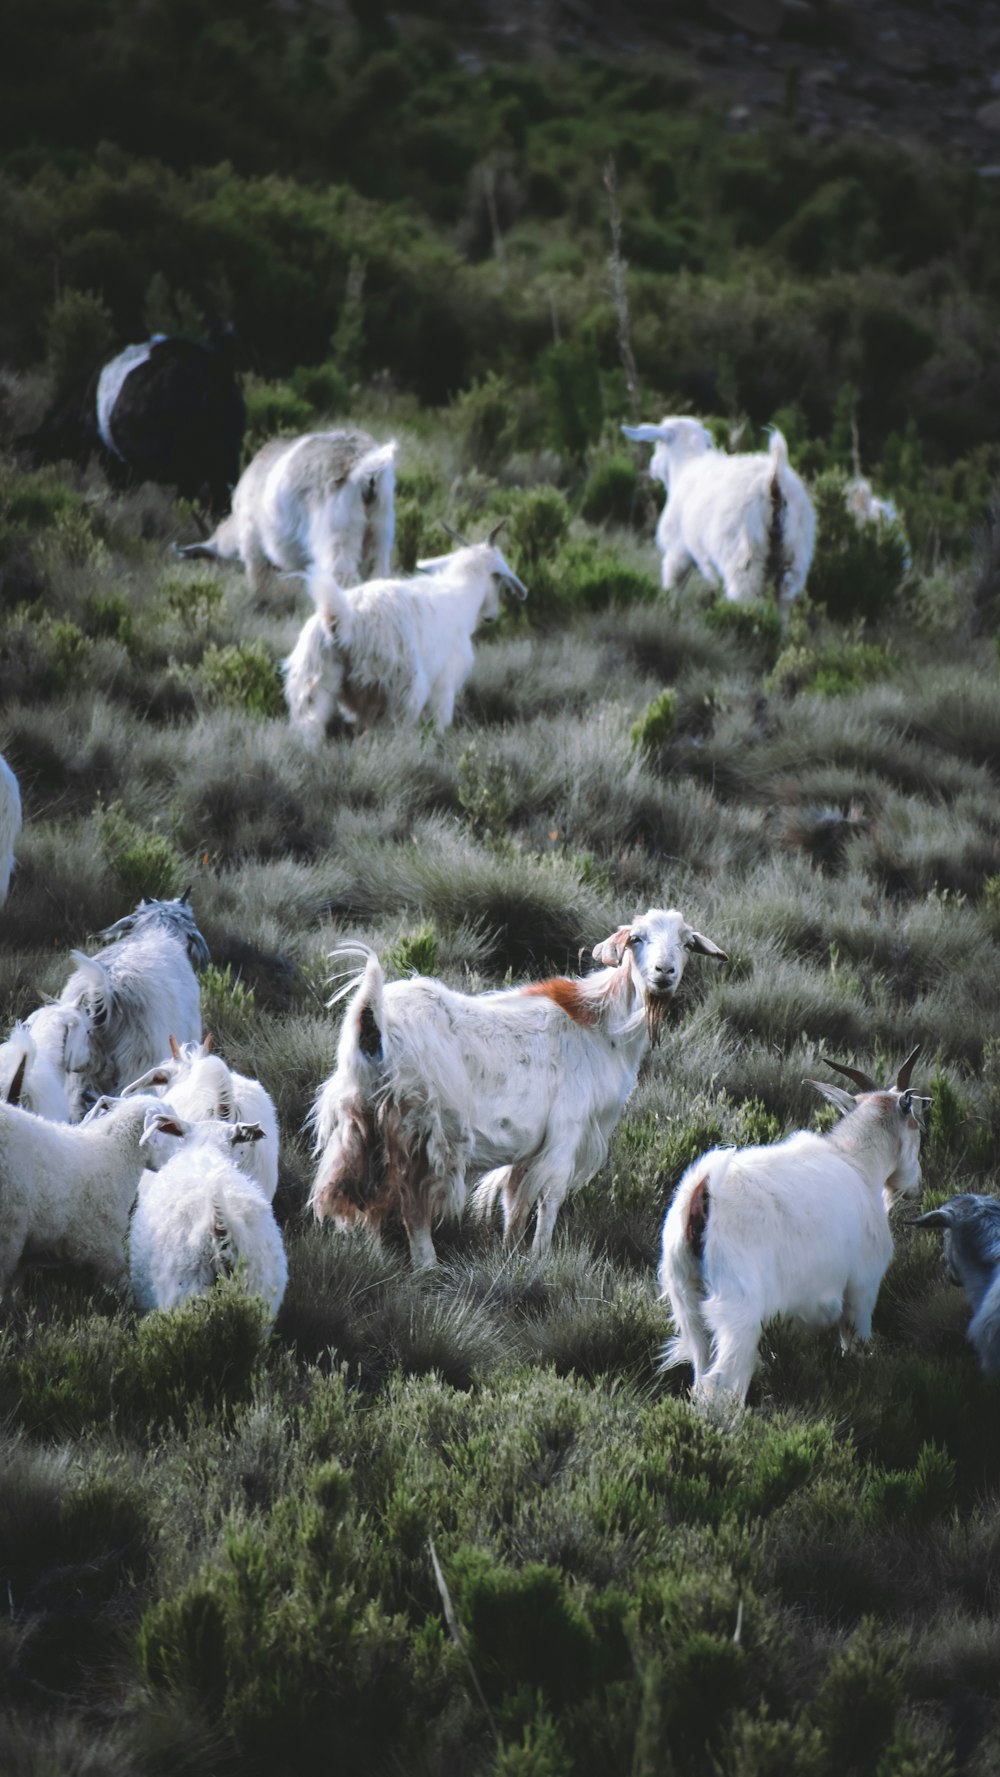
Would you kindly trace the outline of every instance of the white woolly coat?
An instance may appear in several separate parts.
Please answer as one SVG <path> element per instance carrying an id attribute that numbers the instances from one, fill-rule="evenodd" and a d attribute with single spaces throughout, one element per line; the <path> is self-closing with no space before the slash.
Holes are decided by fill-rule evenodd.
<path id="1" fill-rule="evenodd" d="M 22 805 L 17 777 L 5 759 L 0 754 L 0 906 L 6 900 L 15 860 L 15 847 L 22 825 Z"/>
<path id="2" fill-rule="evenodd" d="M 167 1052 L 171 1035 L 181 1042 L 201 1040 L 200 987 L 184 939 L 163 925 L 148 924 L 102 949 L 93 957 L 74 951 L 77 967 L 59 994 L 62 1004 L 83 1007 L 92 1018 L 91 1054 L 87 1066 L 71 1077 L 70 1101 L 84 1109 L 86 1097 L 117 1092 L 147 1070 Z"/>

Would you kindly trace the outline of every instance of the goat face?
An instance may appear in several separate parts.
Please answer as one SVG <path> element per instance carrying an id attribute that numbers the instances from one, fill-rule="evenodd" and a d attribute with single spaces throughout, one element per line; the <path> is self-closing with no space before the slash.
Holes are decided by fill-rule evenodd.
<path id="1" fill-rule="evenodd" d="M 646 1000 L 667 1000 L 677 991 L 689 953 L 698 952 L 726 961 L 726 952 L 689 926 L 678 910 L 652 909 L 593 948 L 594 958 L 610 967 L 618 966 L 627 956 L 636 986 Z"/>
<path id="2" fill-rule="evenodd" d="M 920 1139 L 925 1126 L 925 1113 L 933 1101 L 928 1097 L 922 1097 L 908 1089 L 900 1092 L 894 1089 L 884 1095 L 891 1101 L 898 1127 L 899 1159 L 896 1167 L 886 1182 L 886 1188 L 895 1196 L 918 1197 L 921 1189 L 920 1156 Z"/>
<path id="3" fill-rule="evenodd" d="M 145 926 L 160 925 L 170 931 L 185 944 L 192 966 L 203 969 L 210 961 L 210 953 L 206 942 L 196 924 L 189 900 L 189 889 L 181 897 L 169 900 L 143 898 L 135 909 L 99 934 L 105 942 L 111 943 L 126 937 Z"/>
<path id="4" fill-rule="evenodd" d="M 990 1284 L 1000 1262 L 1000 1203 L 992 1197 L 960 1192 L 940 1207 L 915 1219 L 914 1225 L 928 1228 L 941 1227 L 944 1237 L 944 1255 L 952 1281 L 965 1287 L 975 1304 Z"/>
<path id="5" fill-rule="evenodd" d="M 668 487 L 672 470 L 676 470 L 681 463 L 714 449 L 714 442 L 709 431 L 697 421 L 687 416 L 667 416 L 657 424 L 647 422 L 635 427 L 624 425 L 620 428 L 626 436 L 636 441 L 652 443 L 654 447 L 648 470 L 649 476 Z"/>

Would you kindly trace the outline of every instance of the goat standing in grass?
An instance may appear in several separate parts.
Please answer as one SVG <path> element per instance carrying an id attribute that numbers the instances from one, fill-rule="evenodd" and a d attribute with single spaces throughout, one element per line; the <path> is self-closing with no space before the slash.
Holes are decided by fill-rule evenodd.
<path id="1" fill-rule="evenodd" d="M 22 807 L 18 780 L 6 760 L 0 754 L 0 906 L 6 900 L 15 860 L 14 854 L 16 842 L 22 826 Z"/>
<path id="2" fill-rule="evenodd" d="M 221 1277 L 239 1274 L 248 1292 L 260 1297 L 272 1318 L 278 1311 L 287 1284 L 287 1263 L 282 1239 L 268 1199 L 253 1181 L 241 1157 L 243 1150 L 267 1143 L 259 1123 L 208 1121 L 191 1123 L 161 1103 L 147 1113 L 143 1137 L 155 1169 L 143 1172 L 129 1235 L 129 1270 L 139 1312 L 176 1307 L 193 1296 L 207 1294 Z"/>
<path id="3" fill-rule="evenodd" d="M 380 962 L 372 952 L 345 1015 L 334 1073 L 321 1090 L 314 1111 L 318 1164 L 310 1199 L 317 1218 L 332 1217 L 342 1226 L 361 1220 L 376 1229 L 392 1211 L 402 1215 L 415 1270 L 435 1264 L 431 1227 L 436 1218 L 459 1216 L 465 1203 L 467 1168 L 485 1172 L 474 1197 L 481 1214 L 502 1198 L 506 1243 L 519 1241 L 536 1207 L 535 1252 L 548 1250 L 560 1205 L 568 1192 L 586 1183 L 605 1159 L 609 1141 L 692 952 L 724 959 L 726 952 L 691 928 L 679 912 L 653 909 L 594 948 L 602 969 L 585 978 L 561 978 L 473 996 L 453 991 L 435 979 L 418 977 L 386 986 Z"/>
<path id="4" fill-rule="evenodd" d="M 931 1102 L 908 1089 L 916 1048 L 900 1068 L 895 1085 L 882 1089 L 860 1071 L 831 1063 L 862 1087 L 857 1095 L 817 1081 L 810 1082 L 843 1113 L 841 1121 L 825 1135 L 799 1130 L 774 1145 L 711 1150 L 687 1167 L 663 1223 L 659 1285 L 679 1332 L 664 1350 L 664 1367 L 692 1363 L 695 1395 L 729 1389 L 743 1404 L 757 1363 L 761 1327 L 771 1318 L 784 1315 L 817 1329 L 837 1324 L 845 1351 L 856 1338 L 868 1341 L 878 1291 L 894 1249 L 887 1213 L 897 1197 L 918 1195 L 920 1183 L 919 1149 L 924 1113 Z"/>
<path id="5" fill-rule="evenodd" d="M 655 445 L 648 474 L 664 483 L 668 497 L 656 531 L 662 558 L 662 586 L 669 591 L 694 567 L 709 584 L 721 581 L 727 600 L 761 599 L 772 584 L 783 609 L 804 589 L 815 543 L 815 509 L 802 481 L 789 464 L 786 441 L 778 429 L 772 431 L 769 452 L 728 454 L 717 449 L 709 431 L 692 417 L 668 416 L 660 422 L 621 427 L 626 437 Z"/>
<path id="6" fill-rule="evenodd" d="M 421 572 L 415 578 L 375 580 L 345 591 L 326 573 L 312 572 L 309 586 L 317 607 L 283 666 L 291 722 L 312 745 L 323 739 L 331 716 L 338 710 L 360 730 L 381 722 L 414 727 L 427 715 L 439 732 L 452 723 L 456 698 L 474 664 L 472 636 L 482 624 L 499 617 L 504 590 L 523 600 L 528 593 L 496 544 L 497 525 L 486 542 L 464 546 L 447 555 L 420 563 Z"/>
<path id="7" fill-rule="evenodd" d="M 74 1076 L 70 1095 L 77 1117 L 98 1094 L 117 1092 L 168 1054 L 171 1034 L 181 1041 L 201 1041 L 200 988 L 192 965 L 206 966 L 210 954 L 185 895 L 177 899 L 145 901 L 101 935 L 111 941 L 93 957 L 74 951 L 77 967 L 61 991 L 60 1004 L 81 1009 L 90 1016 L 92 1031 L 88 1061 Z"/>
<path id="8" fill-rule="evenodd" d="M 276 573 L 302 573 L 316 567 L 346 585 L 389 573 L 394 530 L 394 440 L 379 446 L 366 432 L 336 430 L 271 440 L 258 451 L 236 485 L 231 512 L 209 540 L 180 549 L 181 556 L 242 562 L 254 594 L 265 594 L 271 587 Z"/>
<path id="9" fill-rule="evenodd" d="M 988 1376 L 1000 1376 L 1000 1203 L 994 1197 L 960 1192 L 944 1204 L 916 1219 L 914 1226 L 940 1228 L 944 1231 L 944 1254 L 954 1281 L 963 1286 L 973 1312 L 966 1335 L 975 1350 L 983 1373 Z"/>

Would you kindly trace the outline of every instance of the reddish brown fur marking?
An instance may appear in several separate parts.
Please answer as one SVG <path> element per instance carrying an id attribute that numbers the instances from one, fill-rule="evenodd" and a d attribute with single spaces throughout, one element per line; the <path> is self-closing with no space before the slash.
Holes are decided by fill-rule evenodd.
<path id="1" fill-rule="evenodd" d="M 590 1027 L 596 1023 L 596 1012 L 594 1007 L 581 991 L 580 983 L 564 976 L 525 986 L 521 991 L 526 995 L 538 997 L 548 997 L 575 1022 L 583 1026 Z"/>

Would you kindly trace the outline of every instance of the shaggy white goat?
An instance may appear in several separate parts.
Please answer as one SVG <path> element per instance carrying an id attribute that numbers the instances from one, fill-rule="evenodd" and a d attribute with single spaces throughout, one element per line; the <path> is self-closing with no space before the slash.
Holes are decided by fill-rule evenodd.
<path id="1" fill-rule="evenodd" d="M 91 958 L 78 950 L 72 953 L 78 966 L 61 991 L 60 1005 L 83 1009 L 93 1022 L 87 1063 L 74 1073 L 70 1085 L 70 1101 L 78 1115 L 97 1094 L 118 1091 L 168 1053 L 170 1034 L 182 1041 L 201 1040 L 200 990 L 192 962 L 203 968 L 209 960 L 207 944 L 196 926 L 187 895 L 175 900 L 142 901 L 136 909 L 101 934 L 113 941 Z"/>
<path id="2" fill-rule="evenodd" d="M 380 721 L 414 726 L 427 714 L 439 732 L 452 722 L 456 698 L 473 667 L 472 635 L 481 624 L 499 617 L 504 588 L 523 600 L 528 593 L 495 544 L 498 525 L 486 541 L 419 564 L 422 574 L 410 579 L 378 579 L 345 591 L 328 575 L 314 571 L 309 586 L 318 609 L 303 627 L 292 654 L 282 663 L 292 724 L 314 745 L 324 737 L 327 723 L 338 708 L 360 731 Z"/>
<path id="3" fill-rule="evenodd" d="M 22 824 L 22 807 L 18 780 L 7 761 L 0 754 L 0 906 L 6 900 L 15 860 L 14 850 Z"/>
<path id="4" fill-rule="evenodd" d="M 277 1312 L 287 1284 L 287 1263 L 281 1235 L 269 1203 L 238 1162 L 242 1148 L 267 1142 L 258 1123 L 189 1122 L 161 1103 L 146 1115 L 144 1139 L 155 1162 L 164 1159 L 164 1138 L 172 1138 L 167 1162 L 142 1174 L 129 1237 L 129 1271 L 139 1312 L 176 1307 L 194 1295 L 207 1294 L 219 1279 L 239 1271 L 247 1291 L 261 1297 L 272 1319 Z"/>
<path id="5" fill-rule="evenodd" d="M 154 1093 L 168 1098 L 177 1116 L 194 1125 L 212 1119 L 232 1124 L 252 1124 L 260 1127 L 263 1136 L 257 1141 L 245 1142 L 233 1150 L 235 1160 L 271 1203 L 277 1190 L 280 1136 L 277 1115 L 273 1100 L 259 1081 L 232 1071 L 221 1057 L 213 1053 L 211 1032 L 201 1044 L 187 1043 L 181 1047 L 171 1035 L 169 1056 L 123 1090 L 122 1097 L 138 1093 Z"/>
<path id="6" fill-rule="evenodd" d="M 810 1082 L 844 1113 L 841 1122 L 825 1135 L 799 1130 L 773 1146 L 712 1149 L 685 1170 L 664 1221 L 658 1281 L 679 1332 L 663 1351 L 664 1368 L 687 1362 L 693 1364 L 695 1395 L 731 1389 L 743 1404 L 757 1363 L 759 1339 L 764 1322 L 781 1314 L 817 1329 L 838 1324 L 845 1351 L 856 1337 L 867 1341 L 880 1283 L 894 1251 L 887 1212 L 896 1198 L 919 1193 L 919 1148 L 924 1112 L 930 1101 L 909 1091 L 910 1073 L 919 1045 L 901 1066 L 895 1085 L 882 1090 L 863 1073 L 831 1063 L 863 1088 L 857 1095 L 817 1081 Z"/>
<path id="7" fill-rule="evenodd" d="M 657 542 L 662 555 L 662 587 L 669 591 L 694 566 L 710 584 L 721 580 L 726 597 L 737 601 L 758 598 L 773 584 L 783 609 L 803 590 L 812 560 L 815 536 L 815 510 L 803 483 L 790 465 L 784 436 L 774 429 L 768 453 L 744 453 L 731 456 L 717 449 L 709 432 L 697 420 L 671 415 L 660 422 L 621 427 L 626 437 L 655 445 L 648 473 L 666 486 L 667 500 L 657 528 Z"/>
<path id="8" fill-rule="evenodd" d="M 915 1219 L 914 1226 L 943 1229 L 945 1258 L 954 1281 L 963 1286 L 973 1312 L 965 1334 L 975 1350 L 983 1373 L 988 1376 L 1000 1375 L 1000 1203 L 993 1197 L 960 1192 L 944 1204 Z"/>
<path id="9" fill-rule="evenodd" d="M 73 1065 L 86 1060 L 89 1050 L 89 1020 L 85 1014 L 72 1008 L 42 1007 L 27 1020 L 16 1024 L 11 1034 L 0 1046 L 0 1099 L 51 1121 L 66 1122 L 73 1120 L 67 1088 L 67 1041 L 80 1045 L 69 1050 Z M 43 1047 L 39 1038 L 49 1033 L 54 1040 L 50 1048 Z"/>
<path id="10" fill-rule="evenodd" d="M 386 986 L 379 960 L 371 953 L 344 1018 L 335 1071 L 320 1092 L 313 1112 L 319 1161 L 310 1200 L 318 1220 L 331 1215 L 343 1226 L 360 1218 L 376 1229 L 389 1212 L 398 1211 L 406 1228 L 414 1268 L 434 1265 L 433 1220 L 462 1212 L 468 1166 L 486 1172 L 475 1195 L 481 1213 L 502 1196 L 506 1241 L 517 1241 L 537 1204 L 534 1250 L 546 1251 L 563 1197 L 590 1178 L 604 1159 L 609 1141 L 692 951 L 724 959 L 725 952 L 691 928 L 679 912 L 653 909 L 594 948 L 594 956 L 606 966 L 586 978 L 559 978 L 475 996 L 454 992 L 435 979 L 416 977 Z"/>
<path id="11" fill-rule="evenodd" d="M 149 1109 L 163 1109 L 157 1100 L 137 1098 L 109 1105 L 106 1114 L 78 1126 L 49 1121 L 22 1108 L 0 1102 L 0 1296 L 7 1287 L 23 1257 L 61 1259 L 92 1266 L 104 1282 L 117 1287 L 126 1277 L 125 1239 L 130 1214 L 146 1162 L 142 1139 Z"/>
<path id="12" fill-rule="evenodd" d="M 180 549 L 182 557 L 242 561 L 255 595 L 267 592 L 275 572 L 298 573 L 317 567 L 347 585 L 389 573 L 394 530 L 394 474 L 395 440 L 381 446 L 362 431 L 338 430 L 270 440 L 255 455 L 234 489 L 231 512 L 209 540 Z"/>

